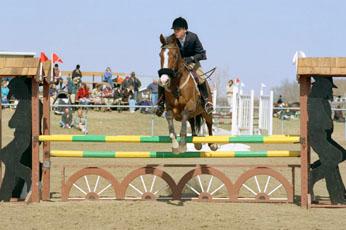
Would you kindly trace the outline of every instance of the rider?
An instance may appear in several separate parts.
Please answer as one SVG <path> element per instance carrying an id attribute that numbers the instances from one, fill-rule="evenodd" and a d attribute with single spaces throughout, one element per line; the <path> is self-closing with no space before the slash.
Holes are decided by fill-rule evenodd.
<path id="1" fill-rule="evenodd" d="M 180 52 L 185 62 L 188 66 L 190 70 L 194 71 L 197 75 L 198 86 L 202 99 L 202 105 L 207 113 L 212 113 L 213 109 L 213 105 L 208 101 L 209 93 L 207 85 L 206 78 L 202 69 L 199 61 L 207 59 L 206 52 L 203 47 L 198 37 L 195 33 L 188 31 L 188 26 L 187 22 L 184 18 L 180 17 L 173 21 L 172 29 L 174 30 L 174 34 L 177 39 L 177 45 L 179 46 Z M 164 105 L 165 99 L 164 94 L 165 88 L 159 85 L 158 90 L 158 99 L 159 97 L 158 107 L 156 113 L 159 116 L 161 116 L 164 110 Z"/>

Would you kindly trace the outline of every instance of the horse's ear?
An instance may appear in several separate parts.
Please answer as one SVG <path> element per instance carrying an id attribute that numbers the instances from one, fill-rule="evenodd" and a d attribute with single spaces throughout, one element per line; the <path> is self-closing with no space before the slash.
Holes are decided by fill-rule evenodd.
<path id="1" fill-rule="evenodd" d="M 172 44 L 176 43 L 176 38 L 174 34 L 173 34 L 168 37 L 166 39 L 167 44 Z"/>
<path id="2" fill-rule="evenodd" d="M 165 37 L 164 37 L 162 33 L 160 36 L 160 43 L 161 41 L 162 45 L 166 45 L 167 42 Z"/>

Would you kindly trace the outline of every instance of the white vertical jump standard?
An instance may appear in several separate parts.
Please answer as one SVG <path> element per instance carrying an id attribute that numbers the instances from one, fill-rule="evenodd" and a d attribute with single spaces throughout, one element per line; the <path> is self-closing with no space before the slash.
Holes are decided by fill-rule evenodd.
<path id="1" fill-rule="evenodd" d="M 237 86 L 233 88 L 232 111 L 232 129 L 231 131 L 232 135 L 253 135 L 253 129 L 254 109 L 254 92 L 255 91 L 251 90 L 250 95 L 244 95 L 242 90 L 237 87 Z"/>
<path id="2" fill-rule="evenodd" d="M 264 95 L 263 89 L 262 91 L 261 89 L 259 100 L 259 120 L 258 125 L 259 131 L 261 135 L 272 135 L 273 127 L 273 90 L 272 92 L 271 90 L 269 95 Z"/>

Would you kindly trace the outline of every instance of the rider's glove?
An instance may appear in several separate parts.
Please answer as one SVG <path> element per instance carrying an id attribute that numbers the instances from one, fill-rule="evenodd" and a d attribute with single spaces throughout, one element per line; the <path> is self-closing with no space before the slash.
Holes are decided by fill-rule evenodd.
<path id="1" fill-rule="evenodd" d="M 184 60 L 186 64 L 190 64 L 194 62 L 194 58 L 192 57 L 185 57 Z"/>

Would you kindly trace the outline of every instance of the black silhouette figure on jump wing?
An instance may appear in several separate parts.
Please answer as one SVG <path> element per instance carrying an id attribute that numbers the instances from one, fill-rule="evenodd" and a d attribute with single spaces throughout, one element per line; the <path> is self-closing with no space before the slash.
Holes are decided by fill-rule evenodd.
<path id="1" fill-rule="evenodd" d="M 332 139 L 333 127 L 332 113 L 329 101 L 333 99 L 333 88 L 336 88 L 331 77 L 314 77 L 315 81 L 312 86 L 310 94 L 308 98 L 308 111 L 309 121 L 308 123 L 310 144 L 312 148 L 319 156 L 319 160 L 312 164 L 309 179 L 309 186 L 312 196 L 312 201 L 314 198 L 313 187 L 316 182 L 324 178 L 325 178 L 327 188 L 332 204 L 346 204 L 345 195 L 345 187 L 342 180 L 339 169 L 338 164 L 346 159 L 346 152 L 344 148 L 338 144 Z"/>
<path id="2" fill-rule="evenodd" d="M 0 150 L 0 159 L 5 165 L 5 172 L 2 184 L 0 188 L 0 201 L 9 201 L 13 195 L 18 198 L 25 182 L 27 185 L 27 193 L 30 189 L 31 185 L 31 157 L 32 153 L 31 146 L 32 136 L 31 121 L 31 79 L 25 78 L 13 78 L 9 84 L 10 94 L 14 96 L 19 101 L 16 109 L 8 124 L 9 128 L 15 129 L 14 134 L 14 139 L 6 146 Z"/>

